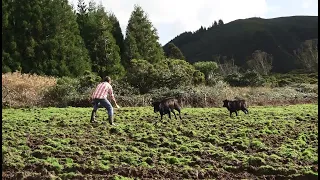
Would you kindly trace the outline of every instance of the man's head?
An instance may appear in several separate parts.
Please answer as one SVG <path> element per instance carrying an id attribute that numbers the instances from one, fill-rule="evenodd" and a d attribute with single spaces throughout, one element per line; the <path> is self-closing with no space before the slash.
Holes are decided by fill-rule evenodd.
<path id="1" fill-rule="evenodd" d="M 107 76 L 102 80 L 105 82 L 111 83 L 111 78 L 108 76 Z"/>

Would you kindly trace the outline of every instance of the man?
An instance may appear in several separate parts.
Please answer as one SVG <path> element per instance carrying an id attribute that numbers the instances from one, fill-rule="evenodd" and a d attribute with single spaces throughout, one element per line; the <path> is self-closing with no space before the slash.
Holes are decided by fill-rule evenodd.
<path id="1" fill-rule="evenodd" d="M 105 107 L 108 113 L 108 120 L 110 124 L 111 125 L 115 125 L 113 121 L 113 107 L 107 98 L 108 94 L 112 100 L 113 100 L 116 107 L 119 108 L 120 108 L 117 103 L 114 96 L 113 91 L 111 84 L 111 78 L 108 76 L 106 76 L 100 84 L 98 84 L 96 88 L 91 97 L 93 101 L 93 109 L 90 122 L 95 122 L 95 118 L 96 112 L 99 107 L 99 103 L 104 107 Z"/>

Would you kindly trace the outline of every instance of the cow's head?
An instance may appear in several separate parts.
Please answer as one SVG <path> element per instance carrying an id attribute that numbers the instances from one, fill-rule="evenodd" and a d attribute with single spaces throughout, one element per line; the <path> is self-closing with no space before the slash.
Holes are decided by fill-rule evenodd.
<path id="1" fill-rule="evenodd" d="M 230 100 L 224 100 L 223 103 L 223 107 L 228 107 L 229 101 Z"/>
<path id="2" fill-rule="evenodd" d="M 155 113 L 159 111 L 160 109 L 160 102 L 152 102 L 152 106 L 154 107 L 154 111 Z"/>

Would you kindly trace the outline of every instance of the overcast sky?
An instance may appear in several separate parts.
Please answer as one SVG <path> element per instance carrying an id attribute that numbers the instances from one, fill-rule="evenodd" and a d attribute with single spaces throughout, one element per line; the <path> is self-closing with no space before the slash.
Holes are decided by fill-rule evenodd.
<path id="1" fill-rule="evenodd" d="M 178 35 L 186 31 L 194 31 L 200 28 L 201 25 L 207 27 L 211 25 L 216 20 L 222 19 L 226 23 L 237 19 L 241 19 L 253 17 L 270 18 L 283 16 L 306 15 L 318 16 L 318 0 L 93 0 L 98 4 L 102 3 L 107 11 L 111 11 L 115 14 L 119 21 L 124 34 L 130 16 L 135 4 L 139 4 L 148 15 L 149 19 L 157 30 L 160 38 L 160 43 L 164 45 Z M 70 4 L 73 4 L 75 8 L 78 0 L 69 0 Z M 89 2 L 89 0 L 84 1 Z"/>

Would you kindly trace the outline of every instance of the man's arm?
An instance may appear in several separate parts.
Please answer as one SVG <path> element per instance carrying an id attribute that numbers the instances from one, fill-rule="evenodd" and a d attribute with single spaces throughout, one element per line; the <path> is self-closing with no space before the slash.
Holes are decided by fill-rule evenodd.
<path id="1" fill-rule="evenodd" d="M 118 108 L 120 108 L 120 106 L 118 105 L 114 96 L 112 86 L 109 91 L 110 98 L 114 101 L 115 106 Z"/>

